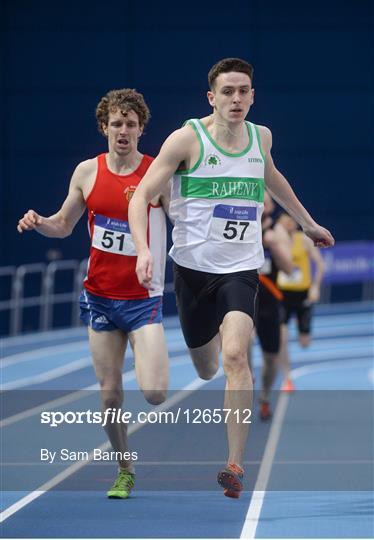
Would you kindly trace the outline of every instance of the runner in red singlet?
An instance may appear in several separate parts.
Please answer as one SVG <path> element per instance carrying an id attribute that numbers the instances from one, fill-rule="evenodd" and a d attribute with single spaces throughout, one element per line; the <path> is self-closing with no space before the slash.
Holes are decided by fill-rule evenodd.
<path id="1" fill-rule="evenodd" d="M 154 258 L 152 287 L 147 289 L 139 285 L 135 272 L 137 258 L 128 223 L 128 207 L 130 199 L 153 159 L 138 152 L 138 141 L 150 117 L 149 110 L 141 94 L 131 89 L 109 91 L 98 104 L 96 114 L 99 130 L 108 140 L 108 152 L 80 163 L 73 174 L 67 197 L 57 214 L 44 218 L 33 210 L 29 210 L 19 221 L 17 228 L 19 232 L 34 230 L 45 236 L 63 238 L 70 235 L 87 207 L 91 243 L 89 264 L 80 300 L 81 318 L 87 326 L 95 371 L 100 384 L 103 410 L 121 407 L 123 399 L 122 375 L 123 361 L 128 339 L 134 351 L 137 381 L 148 402 L 158 405 L 165 400 L 168 382 L 168 358 L 162 323 L 162 300 L 166 251 L 166 236 L 165 209 L 169 203 L 168 187 L 148 205 L 149 226 L 147 232 L 147 241 Z M 131 459 L 127 459 L 128 447 L 125 424 L 108 423 L 106 429 L 110 441 L 117 454 L 120 469 L 117 479 L 108 493 L 109 498 L 127 498 L 134 484 L 134 467 Z"/>

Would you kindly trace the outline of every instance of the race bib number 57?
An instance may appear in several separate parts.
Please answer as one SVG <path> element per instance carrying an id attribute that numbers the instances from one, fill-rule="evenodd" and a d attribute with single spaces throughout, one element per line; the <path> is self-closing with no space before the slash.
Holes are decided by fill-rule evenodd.
<path id="1" fill-rule="evenodd" d="M 92 246 L 99 250 L 121 255 L 136 256 L 136 252 L 131 235 L 128 222 L 117 219 L 111 218 L 101 215 L 95 215 Z"/>
<path id="2" fill-rule="evenodd" d="M 257 217 L 257 207 L 237 206 L 220 204 L 215 206 L 213 213 L 210 236 L 213 240 L 249 243 L 253 243 L 257 241 L 258 232 Z"/>

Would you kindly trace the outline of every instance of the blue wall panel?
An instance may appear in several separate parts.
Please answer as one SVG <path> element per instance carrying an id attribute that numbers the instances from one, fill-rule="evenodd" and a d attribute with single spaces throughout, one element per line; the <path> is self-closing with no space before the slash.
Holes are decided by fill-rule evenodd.
<path id="1" fill-rule="evenodd" d="M 24 211 L 32 207 L 47 215 L 57 209 L 65 196 L 71 174 L 78 162 L 105 150 L 105 141 L 97 131 L 94 113 L 97 102 L 109 89 L 130 86 L 143 92 L 152 112 L 152 118 L 140 145 L 141 151 L 156 154 L 167 135 L 190 117 L 203 116 L 211 112 L 206 99 L 208 69 L 221 57 L 240 56 L 255 64 L 255 104 L 248 119 L 271 127 L 274 138 L 273 154 L 277 164 L 315 217 L 332 229 L 339 239 L 372 239 L 373 173 L 373 93 L 372 1 L 365 0 L 297 2 L 292 0 L 249 0 L 240 4 L 215 4 L 192 1 L 181 7 L 170 1 L 159 2 L 127 0 L 89 1 L 3 0 L 0 6 L 0 57 L 1 185 L 0 200 L 3 228 L 0 238 L 1 264 L 17 264 L 44 259 L 49 247 L 58 247 L 66 258 L 83 256 L 82 245 L 88 249 L 87 234 L 83 220 L 72 237 L 62 241 L 16 234 L 15 224 Z"/>

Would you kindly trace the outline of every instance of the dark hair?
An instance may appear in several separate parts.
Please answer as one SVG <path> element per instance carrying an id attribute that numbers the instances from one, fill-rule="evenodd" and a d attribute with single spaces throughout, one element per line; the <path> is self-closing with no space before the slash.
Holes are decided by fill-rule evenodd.
<path id="1" fill-rule="evenodd" d="M 143 95 L 134 89 L 120 89 L 118 90 L 112 90 L 102 97 L 96 108 L 96 118 L 99 132 L 104 135 L 103 126 L 108 126 L 109 117 L 109 113 L 119 110 L 125 114 L 132 109 L 137 114 L 140 126 L 144 128 L 151 116 L 149 109 L 145 102 Z"/>
<path id="2" fill-rule="evenodd" d="M 237 58 L 225 58 L 216 63 L 210 70 L 208 74 L 208 81 L 211 91 L 214 87 L 215 82 L 218 76 L 222 73 L 235 72 L 239 72 L 247 74 L 252 82 L 253 78 L 253 66 L 247 62 L 241 59 Z"/>

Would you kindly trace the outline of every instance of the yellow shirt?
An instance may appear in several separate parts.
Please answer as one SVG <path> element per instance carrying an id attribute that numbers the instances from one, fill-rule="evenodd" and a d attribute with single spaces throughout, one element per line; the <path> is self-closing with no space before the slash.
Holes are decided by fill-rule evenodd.
<path id="1" fill-rule="evenodd" d="M 300 231 L 296 231 L 293 236 L 292 253 L 293 270 L 291 275 L 288 275 L 281 271 L 278 272 L 277 284 L 280 289 L 286 291 L 304 291 L 309 289 L 312 283 L 309 256 L 304 243 L 304 233 Z"/>

